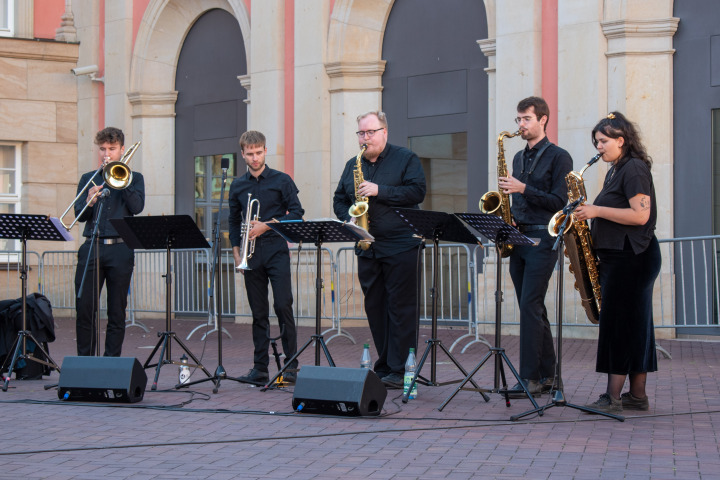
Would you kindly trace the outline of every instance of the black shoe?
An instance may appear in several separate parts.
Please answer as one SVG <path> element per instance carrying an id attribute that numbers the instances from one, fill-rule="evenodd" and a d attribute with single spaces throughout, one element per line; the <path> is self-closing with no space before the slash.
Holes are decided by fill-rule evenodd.
<path id="1" fill-rule="evenodd" d="M 281 379 L 282 378 L 283 383 L 291 384 L 295 384 L 296 382 L 297 376 L 296 372 L 286 371 L 282 375 Z"/>
<path id="2" fill-rule="evenodd" d="M 533 397 L 539 397 L 543 392 L 543 386 L 539 381 L 535 380 L 531 380 L 523 379 L 522 382 L 526 385 L 529 392 Z M 507 390 L 508 396 L 510 398 L 516 399 L 521 398 L 526 398 L 527 396 L 520 383 L 516 383 L 512 388 Z"/>
<path id="3" fill-rule="evenodd" d="M 244 376 L 239 377 L 238 380 L 245 383 L 249 383 L 257 385 L 265 385 L 269 381 L 269 377 L 268 372 L 264 372 L 259 370 L 255 368 L 253 368 Z"/>
<path id="4" fill-rule="evenodd" d="M 401 373 L 392 373 L 386 374 L 381 380 L 386 387 L 386 388 L 397 389 L 402 389 L 404 384 L 404 377 Z"/>
<path id="5" fill-rule="evenodd" d="M 382 371 L 374 371 L 374 372 L 380 380 L 390 374 L 388 373 L 390 372 Z"/>

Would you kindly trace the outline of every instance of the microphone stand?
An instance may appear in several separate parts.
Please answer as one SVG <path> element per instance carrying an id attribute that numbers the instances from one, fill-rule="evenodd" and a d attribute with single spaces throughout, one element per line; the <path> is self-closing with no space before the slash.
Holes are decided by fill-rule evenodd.
<path id="1" fill-rule="evenodd" d="M 95 205 L 94 225 L 90 240 L 90 245 L 79 289 L 77 294 L 76 301 L 81 299 L 87 272 L 93 252 L 95 256 L 95 273 L 94 277 L 95 285 L 95 313 L 94 311 L 95 321 L 93 327 L 94 333 L 95 355 L 100 357 L 100 340 L 101 336 L 100 319 L 100 296 L 99 263 L 99 239 L 98 232 L 104 201 L 107 195 L 104 192 L 110 194 L 110 190 L 105 190 L 99 197 Z M 96 173 L 91 179 L 98 174 Z"/>
<path id="2" fill-rule="evenodd" d="M 568 403 L 565 398 L 562 377 L 562 347 L 563 297 L 564 255 L 564 250 L 563 246 L 565 229 L 567 228 L 568 222 L 572 223 L 571 219 L 573 213 L 577 207 L 583 204 L 585 197 L 581 196 L 578 199 L 566 206 L 563 210 L 565 218 L 560 227 L 555 243 L 553 247 L 553 251 L 559 251 L 558 258 L 559 267 L 557 276 L 558 302 L 556 310 L 557 334 L 557 355 L 555 380 L 551 391 L 552 397 L 551 403 L 542 406 L 525 412 L 518 415 L 511 416 L 509 420 L 514 421 L 534 413 L 543 414 L 545 410 L 554 406 L 566 406 L 589 413 L 603 415 L 624 422 L 624 416 L 612 414 L 584 406 Z"/>
<path id="3" fill-rule="evenodd" d="M 222 211 L 229 159 L 221 158 L 222 174 L 221 189 L 217 216 L 213 232 L 213 236 L 214 240 L 212 257 L 213 261 L 211 271 L 210 284 L 208 292 L 210 300 L 209 305 L 212 304 L 212 299 L 215 299 L 214 306 L 215 328 L 218 338 L 218 365 L 213 376 L 204 378 L 196 381 L 180 384 L 175 388 L 185 387 L 212 380 L 214 384 L 213 393 L 217 393 L 219 389 L 221 380 L 228 379 L 243 383 L 237 378 L 227 376 L 226 371 L 222 364 L 222 336 L 223 332 L 222 321 L 222 307 L 220 291 L 221 280 L 220 275 L 221 256 L 220 235 Z M 219 285 L 217 295 L 215 293 L 215 284 Z"/>

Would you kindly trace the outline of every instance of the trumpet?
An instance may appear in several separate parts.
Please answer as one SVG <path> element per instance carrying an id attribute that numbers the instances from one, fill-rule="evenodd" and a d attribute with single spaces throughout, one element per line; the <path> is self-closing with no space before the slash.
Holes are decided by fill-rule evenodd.
<path id="1" fill-rule="evenodd" d="M 109 187 L 117 190 L 121 190 L 129 186 L 132 181 L 132 172 L 127 165 L 137 150 L 141 142 L 139 140 L 129 148 L 123 155 L 120 160 L 104 164 L 100 167 L 80 191 L 60 217 L 61 223 L 68 231 L 74 226 L 95 198 L 101 194 L 102 190 L 97 191 L 69 226 L 64 223 L 63 219 L 73 207 L 80 198 L 91 186 L 97 186 L 94 180 L 98 173 L 102 172 L 103 183 Z"/>
<path id="2" fill-rule="evenodd" d="M 255 246 L 255 240 L 249 241 L 249 233 L 252 227 L 251 221 L 258 221 L 259 217 L 260 203 L 258 199 L 252 199 L 251 201 L 252 194 L 248 194 L 248 203 L 245 216 L 245 220 L 241 226 L 241 233 L 243 237 L 241 251 L 242 258 L 239 266 L 236 267 L 236 271 L 245 270 L 251 270 L 248 264 L 248 260 L 253 257 Z"/>

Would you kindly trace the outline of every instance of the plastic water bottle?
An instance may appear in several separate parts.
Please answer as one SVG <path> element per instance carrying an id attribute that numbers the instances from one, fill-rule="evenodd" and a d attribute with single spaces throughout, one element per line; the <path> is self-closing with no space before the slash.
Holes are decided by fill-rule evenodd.
<path id="1" fill-rule="evenodd" d="M 362 356 L 360 364 L 360 368 L 365 369 L 371 369 L 372 367 L 372 363 L 370 353 L 369 344 L 365 344 L 364 343 Z"/>
<path id="2" fill-rule="evenodd" d="M 409 388 L 415 375 L 416 365 L 415 348 L 410 348 L 408 357 L 405 366 L 404 383 L 403 394 L 408 396 L 409 399 L 413 399 L 417 397 L 417 381 L 413 386 L 413 388 L 409 395 L 408 394 Z"/>
<path id="3" fill-rule="evenodd" d="M 188 382 L 190 378 L 190 369 L 188 365 L 188 359 L 184 353 L 180 359 L 182 364 L 179 368 L 179 384 L 184 384 Z"/>

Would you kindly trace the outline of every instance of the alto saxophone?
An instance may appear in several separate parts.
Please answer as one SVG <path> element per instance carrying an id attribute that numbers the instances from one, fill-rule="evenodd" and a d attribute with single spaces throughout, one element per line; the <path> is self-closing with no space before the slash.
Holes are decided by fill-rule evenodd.
<path id="1" fill-rule="evenodd" d="M 368 214 L 369 208 L 368 197 L 360 195 L 358 191 L 360 184 L 364 182 L 364 176 L 362 170 L 362 156 L 367 149 L 367 145 L 363 144 L 356 158 L 356 166 L 354 172 L 354 180 L 355 202 L 348 210 L 350 216 L 356 219 L 356 225 L 368 231 L 369 227 L 369 221 Z M 357 245 L 363 250 L 367 250 L 371 244 L 364 240 L 360 240 Z"/>
<path id="2" fill-rule="evenodd" d="M 587 222 L 579 220 L 571 213 L 571 220 L 567 225 L 563 233 L 565 244 L 565 254 L 570 260 L 569 271 L 575 275 L 575 289 L 580 293 L 582 305 L 590 322 L 598 324 L 601 307 L 601 295 L 597 259 L 593 250 L 592 240 Z M 571 204 L 582 197 L 581 205 L 587 197 L 583 177 L 584 171 L 595 163 L 601 158 L 602 154 L 598 154 L 589 161 L 579 173 L 572 171 L 566 175 L 565 179 L 568 186 L 568 197 Z M 566 216 L 562 210 L 554 215 L 548 224 L 548 232 L 553 236 L 557 236 Z"/>
<path id="3" fill-rule="evenodd" d="M 499 215 L 505 223 L 512 225 L 513 221 L 509 195 L 501 192 L 500 187 L 497 191 L 489 191 L 482 196 L 479 203 L 479 207 L 482 213 Z M 497 143 L 498 147 L 497 166 L 498 177 L 508 177 L 508 171 L 505 159 L 504 148 L 504 143 L 503 141 L 505 137 L 510 138 L 517 136 L 520 132 L 510 133 L 506 131 L 502 131 L 498 137 Z M 506 258 L 511 254 L 513 245 L 504 244 L 501 248 L 501 258 Z"/>

